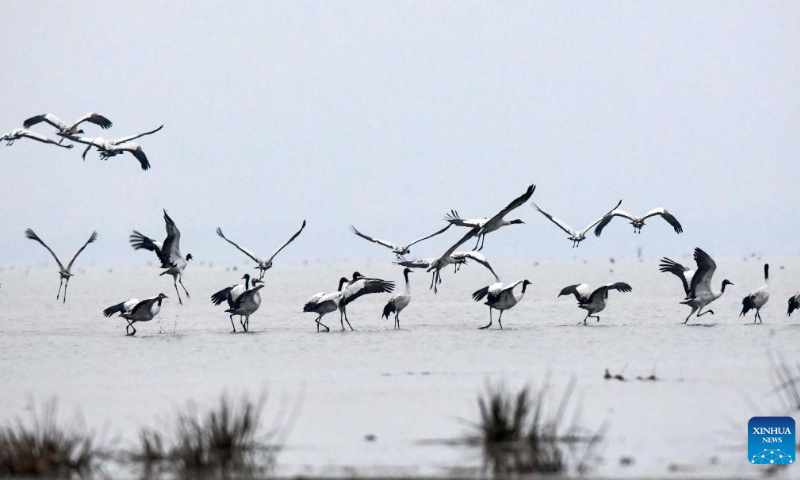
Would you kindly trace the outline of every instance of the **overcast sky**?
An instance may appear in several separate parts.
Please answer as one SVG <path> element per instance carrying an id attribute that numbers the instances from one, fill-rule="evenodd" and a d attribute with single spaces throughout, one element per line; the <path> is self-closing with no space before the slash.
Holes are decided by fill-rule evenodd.
<path id="1" fill-rule="evenodd" d="M 698 245 L 716 254 L 800 254 L 800 2 L 528 2 L 330 2 L 6 2 L 0 3 L 2 53 L 0 131 L 10 131 L 31 115 L 51 112 L 69 121 L 89 111 L 103 113 L 115 123 L 107 132 L 88 124 L 87 134 L 114 138 L 166 125 L 162 131 L 140 141 L 153 166 L 147 173 L 127 154 L 101 163 L 94 152 L 81 162 L 79 148 L 65 150 L 24 140 L 0 149 L 2 163 L 0 265 L 29 265 L 49 261 L 43 250 L 22 236 L 30 226 L 67 260 L 95 228 L 101 239 L 85 253 L 87 264 L 144 264 L 155 256 L 130 249 L 127 238 L 133 228 L 161 239 L 165 233 L 160 209 L 165 206 L 183 231 L 182 250 L 200 260 L 241 261 L 240 255 L 213 233 L 219 225 L 230 238 L 266 255 L 308 219 L 307 231 L 285 253 L 286 260 L 392 259 L 389 253 L 350 234 L 347 226 L 402 243 L 440 228 L 443 214 L 453 207 L 466 217 L 491 215 L 535 182 L 537 203 L 579 229 L 623 198 L 623 208 L 637 214 L 662 205 L 679 217 L 686 232 L 679 237 L 662 221 L 652 219 L 639 237 L 625 222 L 612 223 L 600 238 L 586 240 L 578 252 L 585 257 L 628 256 L 641 245 L 648 256 L 679 255 Z M 511 215 L 527 222 L 489 235 L 484 252 L 491 260 L 569 258 L 575 253 L 562 232 L 527 205 Z M 414 256 L 437 256 L 461 235 L 452 231 L 412 249 Z M 33 128 L 52 135 L 47 124 Z"/>

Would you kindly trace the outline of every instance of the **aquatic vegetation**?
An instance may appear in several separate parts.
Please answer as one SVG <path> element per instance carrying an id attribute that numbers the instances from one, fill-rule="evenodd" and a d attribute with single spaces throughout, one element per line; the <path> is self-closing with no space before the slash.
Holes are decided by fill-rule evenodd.
<path id="1" fill-rule="evenodd" d="M 0 428 L 0 476 L 40 477 L 53 478 L 68 478 L 73 476 L 88 477 L 99 467 L 100 450 L 95 443 L 93 435 L 76 426 L 64 427 L 57 421 L 57 402 L 53 399 L 46 402 L 40 412 L 31 401 L 29 422 L 19 418 Z"/>
<path id="2" fill-rule="evenodd" d="M 263 425 L 262 416 L 265 400 L 263 396 L 255 400 L 246 395 L 235 401 L 223 394 L 215 407 L 201 414 L 193 403 L 178 413 L 174 423 L 158 430 L 146 428 L 140 432 L 138 448 L 130 455 L 130 460 L 141 465 L 146 476 L 167 472 L 180 476 L 233 478 L 267 474 L 274 469 L 280 447 L 276 442 L 279 435 L 277 430 L 267 431 Z"/>
<path id="3" fill-rule="evenodd" d="M 487 391 L 478 398 L 480 417 L 475 426 L 477 432 L 468 439 L 473 444 L 481 446 L 484 459 L 484 468 L 496 475 L 519 474 L 556 474 L 567 473 L 572 470 L 583 472 L 589 468 L 588 461 L 596 444 L 603 438 L 601 433 L 587 434 L 573 422 L 567 426 L 563 420 L 576 385 L 573 377 L 565 390 L 555 413 L 545 410 L 546 397 L 550 389 L 547 381 L 538 391 L 533 392 L 527 387 L 514 394 L 502 386 L 487 386 Z"/>

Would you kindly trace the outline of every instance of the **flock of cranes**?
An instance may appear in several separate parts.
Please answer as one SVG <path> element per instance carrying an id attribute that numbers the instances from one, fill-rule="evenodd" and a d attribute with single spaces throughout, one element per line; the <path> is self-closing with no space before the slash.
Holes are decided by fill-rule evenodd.
<path id="1" fill-rule="evenodd" d="M 24 138 L 69 149 L 73 148 L 73 144 L 63 144 L 65 138 L 69 141 L 87 145 L 81 157 L 85 160 L 87 154 L 94 146 L 97 150 L 102 161 L 112 157 L 127 152 L 134 156 L 144 171 L 150 169 L 150 163 L 141 146 L 132 140 L 156 133 L 162 129 L 163 125 L 153 130 L 133 135 L 126 136 L 111 140 L 100 137 L 86 137 L 81 135 L 85 133 L 80 126 L 85 123 L 90 123 L 98 126 L 102 129 L 110 129 L 113 124 L 109 119 L 102 115 L 95 113 L 88 113 L 72 123 L 67 123 L 51 113 L 47 113 L 28 118 L 23 123 L 23 128 L 16 128 L 0 137 L 0 141 L 6 141 L 7 146 L 11 146 L 17 140 Z M 29 129 L 41 123 L 47 123 L 56 129 L 56 134 L 62 138 L 58 142 Z"/>
<path id="2" fill-rule="evenodd" d="M 492 216 L 483 218 L 464 218 L 454 209 L 445 215 L 443 228 L 402 245 L 368 235 L 351 225 L 350 230 L 360 238 L 389 249 L 395 256 L 394 264 L 404 267 L 405 290 L 390 297 L 383 311 L 384 319 L 394 314 L 394 328 L 400 329 L 400 314 L 411 302 L 409 275 L 417 268 L 431 274 L 430 288 L 436 294 L 442 282 L 441 271 L 452 264 L 455 273 L 472 260 L 490 271 L 496 282 L 474 292 L 473 299 L 489 307 L 489 324 L 481 328 L 485 329 L 493 326 L 493 310 L 499 311 L 498 324 L 502 330 L 502 313 L 520 303 L 531 281 L 524 279 L 504 284 L 482 252 L 487 236 L 503 227 L 522 224 L 523 220 L 506 218 L 512 211 L 529 202 L 536 188 L 532 183 L 524 192 Z M 102 129 L 109 129 L 114 124 L 102 114 L 88 113 L 69 124 L 49 112 L 26 119 L 22 128 L 15 129 L 0 137 L 9 147 L 17 140 L 25 138 L 68 149 L 76 143 L 86 145 L 82 158 L 94 147 L 102 160 L 127 152 L 137 159 L 143 171 L 151 166 L 141 146 L 133 140 L 161 131 L 163 125 L 149 131 L 112 140 L 84 136 L 83 125 L 92 124 Z M 226 304 L 233 332 L 237 331 L 233 316 L 238 316 L 241 329 L 249 332 L 249 318 L 260 308 L 264 274 L 272 268 L 275 257 L 302 233 L 307 224 L 304 220 L 300 229 L 268 257 L 262 257 L 226 237 L 218 227 L 216 234 L 256 263 L 259 278 L 243 275 L 244 282 L 226 287 L 210 296 L 214 305 Z M 732 282 L 724 279 L 718 292 L 710 284 L 717 265 L 706 252 L 697 247 L 693 255 L 698 267 L 694 271 L 666 257 L 659 264 L 660 271 L 673 274 L 681 280 L 685 297 L 681 302 L 692 309 L 684 324 L 694 315 L 715 314 L 707 306 L 721 297 Z M 326 314 L 339 310 L 341 327 L 353 329 L 347 316 L 347 305 L 364 295 L 393 292 L 396 283 L 355 273 L 350 278 L 340 277 L 336 291 L 315 293 L 305 304 L 303 311 L 317 314 L 315 321 L 318 330 L 331 330 L 321 321 Z M 161 275 L 171 275 L 179 303 L 184 304 L 178 285 L 188 300 L 191 296 L 183 283 L 183 273 L 194 256 L 180 252 L 180 230 L 164 209 L 164 218 L 167 236 L 162 242 L 134 230 L 129 238 L 133 249 L 154 252 L 160 263 Z M 678 219 L 664 208 L 655 208 L 638 217 L 620 209 L 621 199 L 615 206 L 583 229 L 577 231 L 530 201 L 533 208 L 566 233 L 574 248 L 579 247 L 592 229 L 597 238 L 615 217 L 627 219 L 638 235 L 649 218 L 660 217 L 679 234 L 684 231 Z M 631 292 L 633 287 L 624 282 L 615 282 L 590 290 L 587 284 L 570 285 L 562 289 L 558 296 L 574 295 L 580 308 L 586 311 L 583 324 L 590 318 L 601 320 L 597 314 L 604 310 L 610 291 Z M 161 294 L 143 300 L 131 299 L 105 309 L 102 313 L 107 317 L 117 314 L 128 322 L 126 334 L 135 335 L 134 323 L 149 321 L 157 315 L 166 296 Z M 413 246 L 444 233 L 453 226 L 464 229 L 464 235 L 439 256 L 420 259 L 407 259 Z M 60 283 L 56 299 L 65 302 L 74 263 L 87 246 L 98 239 L 95 231 L 65 267 L 50 247 L 30 228 L 24 235 L 45 247 L 58 264 Z M 769 299 L 769 265 L 764 265 L 765 285 L 743 298 L 741 316 L 754 309 L 754 322 L 762 322 L 760 311 Z M 56 141 L 29 129 L 43 123 L 51 125 L 61 139 Z M 800 308 L 800 292 L 789 299 L 788 315 Z M 471 250 L 457 250 L 474 237 L 476 243 Z"/>
<path id="3" fill-rule="evenodd" d="M 485 267 L 496 281 L 474 292 L 471 298 L 489 307 L 489 323 L 480 329 L 488 329 L 494 324 L 493 311 L 498 311 L 497 324 L 502 329 L 502 315 L 520 302 L 531 284 L 527 278 L 504 284 L 485 256 L 479 252 L 485 245 L 487 235 L 503 227 L 525 223 L 519 219 L 506 219 L 511 212 L 530 201 L 536 186 L 531 184 L 523 193 L 491 217 L 466 219 L 452 209 L 444 218 L 446 224 L 443 228 L 406 244 L 397 244 L 367 235 L 352 226 L 351 231 L 360 238 L 389 249 L 395 257 L 392 263 L 403 267 L 405 288 L 391 297 L 384 307 L 382 316 L 387 319 L 394 314 L 394 329 L 400 329 L 400 314 L 411 302 L 410 275 L 416 269 L 422 269 L 431 274 L 430 288 L 435 294 L 442 282 L 441 271 L 451 264 L 456 274 L 463 265 L 473 261 Z M 210 297 L 215 306 L 225 304 L 233 332 L 238 331 L 233 317 L 239 317 L 240 330 L 248 332 L 250 317 L 260 308 L 264 274 L 272 268 L 276 256 L 299 237 L 306 227 L 305 219 L 299 229 L 268 257 L 262 257 L 225 236 L 219 227 L 216 234 L 255 263 L 254 268 L 259 271 L 258 278 L 245 274 L 242 282 L 222 288 Z M 692 315 L 701 316 L 714 313 L 708 306 L 721 297 L 732 282 L 725 278 L 716 292 L 712 287 L 712 278 L 716 270 L 716 262 L 704 251 L 698 247 L 694 251 L 695 271 L 669 258 L 663 257 L 659 266 L 661 272 L 673 274 L 681 280 L 684 299 L 680 302 L 691 309 L 684 323 L 688 323 Z M 322 321 L 325 315 L 339 310 L 341 330 L 354 330 L 347 315 L 347 306 L 364 295 L 394 292 L 396 283 L 378 278 L 369 278 L 356 271 L 351 278 L 340 277 L 335 291 L 315 293 L 303 306 L 303 311 L 316 314 L 315 322 L 317 330 L 331 331 Z M 132 249 L 152 251 L 159 261 L 160 275 L 172 276 L 176 295 L 180 304 L 184 302 L 179 286 L 187 299 L 192 298 L 183 283 L 184 272 L 193 258 L 192 254 L 182 255 L 180 248 L 181 233 L 174 220 L 163 210 L 166 236 L 161 242 L 134 229 L 129 237 Z M 659 216 L 671 225 L 676 233 L 684 231 L 677 219 L 664 208 L 656 208 L 641 217 L 635 217 L 619 209 L 620 201 L 614 207 L 581 231 L 575 230 L 531 202 L 533 207 L 567 234 L 574 248 L 587 239 L 587 234 L 593 227 L 596 237 L 616 217 L 627 218 L 638 235 L 648 218 Z M 600 321 L 598 314 L 604 310 L 611 291 L 626 293 L 634 289 L 626 282 L 613 282 L 591 290 L 587 284 L 576 284 L 563 287 L 558 296 L 573 295 L 586 314 L 582 321 L 585 326 L 590 318 Z M 161 294 L 142 300 L 133 298 L 107 308 L 102 312 L 107 318 L 117 314 L 127 322 L 126 335 L 136 335 L 135 323 L 151 321 L 159 312 L 167 295 Z M 406 259 L 411 247 L 447 231 L 453 226 L 464 228 L 465 234 L 439 256 L 422 259 Z M 58 263 L 60 283 L 56 299 L 66 303 L 67 286 L 74 275 L 72 269 L 79 255 L 99 237 L 94 231 L 66 267 L 50 247 L 32 229 L 26 229 L 25 236 L 43 246 Z M 764 285 L 742 299 L 742 316 L 754 309 L 754 322 L 762 322 L 760 311 L 769 299 L 769 264 L 764 266 Z M 111 126 L 104 118 L 91 114 L 70 125 L 44 115 L 30 120 L 31 125 L 44 121 L 53 124 L 65 138 L 71 138 L 82 131 L 77 128 L 83 121 Z M 789 299 L 788 315 L 800 308 L 800 292 Z M 473 237 L 476 241 L 472 250 L 456 251 Z"/>

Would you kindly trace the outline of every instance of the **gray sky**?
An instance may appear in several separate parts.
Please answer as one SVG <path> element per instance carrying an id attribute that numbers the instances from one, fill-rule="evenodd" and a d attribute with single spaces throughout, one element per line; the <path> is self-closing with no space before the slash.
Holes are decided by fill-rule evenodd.
<path id="1" fill-rule="evenodd" d="M 82 163 L 79 147 L 69 151 L 22 140 L 0 152 L 3 167 L 0 266 L 48 262 L 45 252 L 22 236 L 32 226 L 61 256 L 69 258 L 94 228 L 101 238 L 86 254 L 85 264 L 142 264 L 155 256 L 131 250 L 127 238 L 132 227 L 162 239 L 161 207 L 166 207 L 183 232 L 182 249 L 201 260 L 240 261 L 240 255 L 214 234 L 215 226 L 257 252 L 269 253 L 307 219 L 307 231 L 285 253 L 286 260 L 392 259 L 388 253 L 353 236 L 347 228 L 352 222 L 366 233 L 402 243 L 435 230 L 450 207 L 469 217 L 490 215 L 535 182 L 537 203 L 579 229 L 621 199 L 626 210 L 637 213 L 665 205 L 681 220 L 687 233 L 677 236 L 660 220 L 651 221 L 639 238 L 624 221 L 583 243 L 578 253 L 588 257 L 629 255 L 641 244 L 648 256 L 683 254 L 697 244 L 716 254 L 738 255 L 752 251 L 799 254 L 800 156 L 800 2 L 302 2 L 0 2 L 2 59 L 0 131 L 16 129 L 26 117 L 51 111 L 68 121 L 92 110 L 115 121 L 110 131 L 87 126 L 87 133 L 114 138 L 166 125 L 160 133 L 140 140 L 154 168 L 142 173 L 133 157 L 120 156 L 101 163 L 94 152 Z M 527 205 L 514 214 L 527 222 L 490 235 L 484 254 L 497 259 L 569 258 L 575 253 L 563 234 Z M 452 232 L 412 249 L 414 256 L 437 256 L 462 233 Z"/>

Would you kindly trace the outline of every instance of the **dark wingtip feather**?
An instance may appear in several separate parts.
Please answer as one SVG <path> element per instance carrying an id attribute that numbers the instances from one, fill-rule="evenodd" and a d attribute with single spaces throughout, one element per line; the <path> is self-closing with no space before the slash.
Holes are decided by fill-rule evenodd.
<path id="1" fill-rule="evenodd" d="M 788 314 L 790 317 L 794 310 L 796 310 L 800 309 L 800 296 L 794 296 L 789 298 L 788 305 Z"/>
<path id="2" fill-rule="evenodd" d="M 394 312 L 396 311 L 395 307 L 394 302 L 390 300 L 386 305 L 383 310 L 382 318 L 388 319 L 389 315 Z"/>
<path id="3" fill-rule="evenodd" d="M 742 299 L 742 305 L 743 305 L 742 309 L 740 313 L 740 317 L 746 315 L 748 311 L 755 308 L 751 294 L 747 296 Z"/>
<path id="4" fill-rule="evenodd" d="M 107 308 L 103 310 L 103 314 L 105 317 L 109 317 L 115 314 L 115 313 L 119 313 L 123 311 L 124 307 L 124 302 L 112 306 Z"/>

